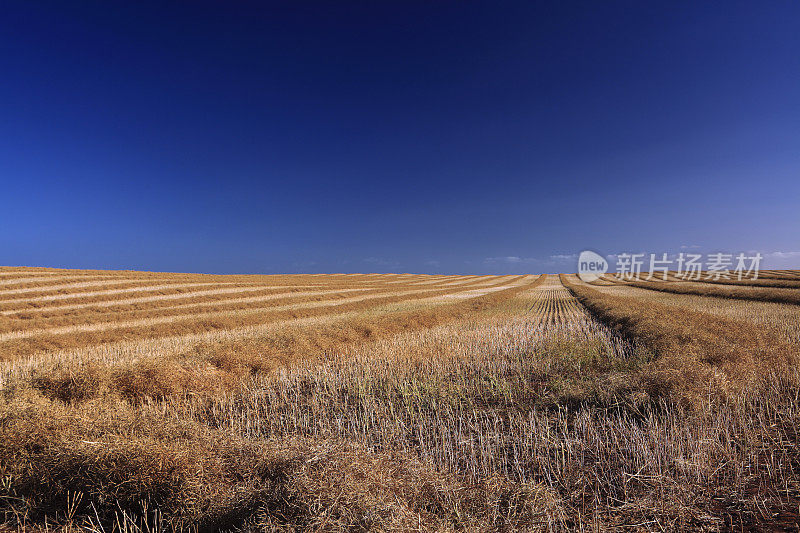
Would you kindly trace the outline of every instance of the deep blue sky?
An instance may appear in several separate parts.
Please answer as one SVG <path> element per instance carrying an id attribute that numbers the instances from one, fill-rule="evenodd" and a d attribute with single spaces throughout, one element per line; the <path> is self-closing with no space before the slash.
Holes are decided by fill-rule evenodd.
<path id="1" fill-rule="evenodd" d="M 0 264 L 234 273 L 377 271 L 460 273 L 575 271 L 573 254 L 587 247 L 607 254 L 628 251 L 762 251 L 774 267 L 800 266 L 800 2 L 670 2 L 657 9 L 652 2 L 474 2 L 470 1 L 286 2 L 39 2 L 19 0 L 0 6 Z"/>

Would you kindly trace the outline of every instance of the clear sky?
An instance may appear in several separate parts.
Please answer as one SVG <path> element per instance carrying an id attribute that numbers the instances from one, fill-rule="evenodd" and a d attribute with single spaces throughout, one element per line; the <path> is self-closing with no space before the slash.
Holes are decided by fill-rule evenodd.
<path id="1" fill-rule="evenodd" d="M 800 267 L 800 2 L 656 2 L 338 1 L 310 2 L 42 2 L 11 0 L 0 11 L 0 264 L 232 273 L 335 272 L 497 273 L 575 271 L 575 253 L 587 248 L 603 252 L 761 251 L 772 267 Z"/>

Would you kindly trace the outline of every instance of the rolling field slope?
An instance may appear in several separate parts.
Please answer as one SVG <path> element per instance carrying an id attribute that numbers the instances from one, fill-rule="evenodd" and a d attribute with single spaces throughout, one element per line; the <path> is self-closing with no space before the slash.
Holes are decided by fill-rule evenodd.
<path id="1" fill-rule="evenodd" d="M 655 281 L 582 283 L 575 275 L 445 276 L 394 274 L 235 276 L 0 267 L 0 504 L 6 529 L 115 531 L 218 530 L 245 531 L 415 531 L 726 530 L 790 528 L 797 522 L 800 497 L 799 409 L 800 308 L 789 298 L 764 302 L 741 294 L 800 294 L 788 272 L 775 273 L 768 286 Z"/>

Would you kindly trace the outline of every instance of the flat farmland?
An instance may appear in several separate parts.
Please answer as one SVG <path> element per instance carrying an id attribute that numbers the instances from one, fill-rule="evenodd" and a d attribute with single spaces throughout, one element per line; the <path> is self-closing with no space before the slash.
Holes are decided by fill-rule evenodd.
<path id="1" fill-rule="evenodd" d="M 800 334 L 800 274 L 794 271 L 765 272 L 757 281 L 687 281 L 673 274 L 664 281 L 602 279 L 589 285 L 570 274 L 483 276 L 388 274 L 235 276 L 0 267 L 0 500 L 5 528 L 38 531 L 410 531 L 739 530 L 796 528 L 800 517 L 799 380 Z"/>

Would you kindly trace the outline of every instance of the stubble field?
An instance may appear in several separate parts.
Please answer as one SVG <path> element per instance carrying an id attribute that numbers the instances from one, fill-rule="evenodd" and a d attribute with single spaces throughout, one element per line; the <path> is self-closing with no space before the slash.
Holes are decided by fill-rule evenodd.
<path id="1" fill-rule="evenodd" d="M 214 530 L 251 531 L 532 531 L 797 529 L 800 518 L 800 374 L 800 271 L 766 271 L 757 279 L 687 281 L 673 272 L 663 281 L 604 278 L 588 285 L 573 275 L 433 276 L 407 274 L 232 276 L 4 267 L 0 269 L 0 500 L 5 529 L 119 531 Z"/>

